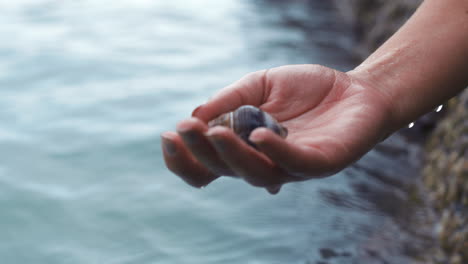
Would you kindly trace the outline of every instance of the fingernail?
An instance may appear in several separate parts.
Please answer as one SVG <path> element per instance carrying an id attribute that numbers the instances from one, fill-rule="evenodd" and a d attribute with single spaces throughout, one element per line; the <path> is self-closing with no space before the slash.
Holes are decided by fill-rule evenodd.
<path id="1" fill-rule="evenodd" d="M 176 151 L 176 146 L 173 141 L 169 139 L 162 136 L 161 135 L 162 141 L 162 142 L 164 150 L 168 155 L 173 156 L 175 155 L 177 150 Z"/>
<path id="2" fill-rule="evenodd" d="M 213 144 L 217 151 L 221 152 L 225 152 L 226 150 L 226 145 L 223 139 L 217 138 L 212 136 L 208 136 L 211 143 Z"/>
<path id="3" fill-rule="evenodd" d="M 197 115 L 198 111 L 200 110 L 203 105 L 201 105 L 197 107 L 193 110 L 192 115 L 193 117 Z"/>
<path id="4" fill-rule="evenodd" d="M 200 138 L 196 131 L 186 131 L 182 132 L 183 131 L 179 132 L 186 143 L 190 145 L 194 145 L 198 143 L 200 140 Z"/>

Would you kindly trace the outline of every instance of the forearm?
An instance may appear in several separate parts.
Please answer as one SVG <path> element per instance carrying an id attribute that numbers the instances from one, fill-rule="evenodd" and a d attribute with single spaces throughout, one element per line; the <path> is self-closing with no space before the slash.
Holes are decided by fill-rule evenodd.
<path id="1" fill-rule="evenodd" d="M 392 132 L 417 118 L 458 93 L 468 85 L 468 0 L 426 0 L 402 28 L 350 74 L 380 90 L 392 105 L 391 116 L 392 126 L 388 129 Z"/>

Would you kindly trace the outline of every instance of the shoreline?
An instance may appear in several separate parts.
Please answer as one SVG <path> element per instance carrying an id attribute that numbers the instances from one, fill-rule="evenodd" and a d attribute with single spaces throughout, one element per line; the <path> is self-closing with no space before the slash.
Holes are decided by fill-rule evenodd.
<path id="1" fill-rule="evenodd" d="M 445 103 L 442 113 L 431 112 L 415 121 L 415 126 L 410 129 L 404 128 L 398 132 L 421 145 L 423 157 L 421 157 L 422 165 L 419 179 L 421 187 L 419 195 L 427 201 L 427 206 L 434 212 L 435 218 L 432 228 L 436 246 L 428 249 L 425 255 L 420 257 L 427 263 L 444 263 L 457 264 L 468 263 L 468 121 L 468 90 L 466 89 L 457 96 Z M 418 0 L 372 1 L 361 0 L 339 1 L 334 0 L 334 4 L 345 21 L 352 24 L 356 35 L 357 45 L 354 51 L 357 57 L 362 60 L 368 56 L 397 30 L 413 13 L 422 1 Z"/>

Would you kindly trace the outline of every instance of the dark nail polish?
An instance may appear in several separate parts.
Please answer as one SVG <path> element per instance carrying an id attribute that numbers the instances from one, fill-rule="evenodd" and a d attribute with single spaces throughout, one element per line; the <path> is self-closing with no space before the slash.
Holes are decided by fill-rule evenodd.
<path id="1" fill-rule="evenodd" d="M 188 131 L 186 132 L 182 132 L 181 134 L 185 142 L 190 145 L 194 145 L 198 143 L 199 143 L 200 139 L 198 133 L 194 131 Z"/>
<path id="2" fill-rule="evenodd" d="M 212 138 L 210 139 L 213 144 L 215 147 L 217 151 L 221 152 L 225 152 L 226 150 L 226 145 L 224 141 L 224 140 L 217 138 Z"/>
<path id="3" fill-rule="evenodd" d="M 194 118 L 197 114 L 197 113 L 203 105 L 201 105 L 197 107 L 193 110 L 192 115 Z"/>
<path id="4" fill-rule="evenodd" d="M 162 141 L 164 150 L 168 155 L 173 156 L 176 154 L 176 145 L 169 139 L 162 137 Z"/>

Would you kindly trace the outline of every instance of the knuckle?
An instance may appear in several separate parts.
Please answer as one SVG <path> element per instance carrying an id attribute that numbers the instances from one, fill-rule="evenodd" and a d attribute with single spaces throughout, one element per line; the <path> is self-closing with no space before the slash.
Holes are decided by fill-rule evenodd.
<path id="1" fill-rule="evenodd" d="M 257 78 L 261 77 L 263 74 L 265 70 L 261 70 L 259 71 L 251 72 L 245 75 L 244 78 L 248 79 Z"/>
<path id="2" fill-rule="evenodd" d="M 265 77 L 265 76 L 268 71 L 268 69 L 263 69 L 265 70 L 261 70 L 249 73 L 245 75 L 242 79 L 249 81 L 251 83 L 257 83 L 262 82 L 262 81 Z"/>

